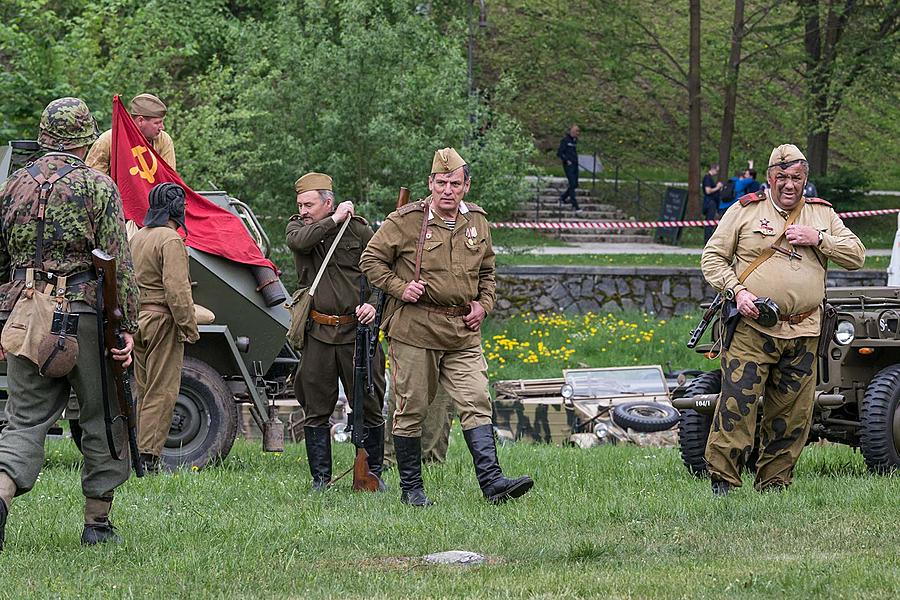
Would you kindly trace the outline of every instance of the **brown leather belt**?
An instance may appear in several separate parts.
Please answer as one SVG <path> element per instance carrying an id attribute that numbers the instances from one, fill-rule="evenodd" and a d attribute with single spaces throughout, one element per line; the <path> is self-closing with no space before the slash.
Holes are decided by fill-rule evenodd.
<path id="1" fill-rule="evenodd" d="M 140 311 L 144 311 L 158 313 L 162 314 L 171 315 L 170 309 L 165 305 L 153 303 L 142 303 L 140 307 Z"/>
<path id="2" fill-rule="evenodd" d="M 468 305 L 463 305 L 447 306 L 437 305 L 426 302 L 420 300 L 414 304 L 428 311 L 455 317 L 467 316 L 471 311 L 471 307 Z"/>
<path id="3" fill-rule="evenodd" d="M 778 320 L 787 322 L 792 325 L 796 325 L 800 323 L 804 320 L 818 311 L 819 307 L 818 306 L 805 312 L 789 315 L 781 315 Z"/>
<path id="4" fill-rule="evenodd" d="M 324 325 L 337 326 L 349 324 L 356 322 L 356 314 L 342 315 L 327 315 L 311 309 L 310 314 L 310 318 L 316 322 Z"/>

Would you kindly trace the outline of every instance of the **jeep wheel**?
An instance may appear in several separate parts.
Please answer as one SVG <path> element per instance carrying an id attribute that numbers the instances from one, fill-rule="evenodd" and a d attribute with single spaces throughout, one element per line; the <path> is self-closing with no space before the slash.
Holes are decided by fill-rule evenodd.
<path id="1" fill-rule="evenodd" d="M 619 427 L 643 433 L 650 433 L 663 431 L 673 428 L 679 421 L 679 414 L 678 410 L 669 405 L 660 403 L 644 401 L 634 401 L 621 404 L 615 406 L 612 412 L 612 419 Z"/>
<path id="2" fill-rule="evenodd" d="M 866 389 L 860 412 L 861 429 L 860 440 L 860 448 L 868 468 L 874 473 L 888 473 L 900 466 L 900 409 L 900 365 L 894 365 L 883 369 L 874 376 Z"/>
<path id="3" fill-rule="evenodd" d="M 166 468 L 172 470 L 181 466 L 202 468 L 215 461 L 224 459 L 228 454 L 235 440 L 238 422 L 237 408 L 232 395 L 221 376 L 207 364 L 193 357 L 185 357 L 179 394 L 174 408 L 172 424 L 161 457 Z"/>
<path id="4" fill-rule="evenodd" d="M 705 450 L 712 421 L 712 417 L 693 410 L 686 410 L 681 413 L 678 430 L 680 450 L 683 463 L 692 475 L 699 477 L 704 477 L 708 476 L 705 454 Z M 681 396 L 685 398 L 703 394 L 719 394 L 721 387 L 721 372 L 717 371 L 703 373 L 692 380 Z"/>

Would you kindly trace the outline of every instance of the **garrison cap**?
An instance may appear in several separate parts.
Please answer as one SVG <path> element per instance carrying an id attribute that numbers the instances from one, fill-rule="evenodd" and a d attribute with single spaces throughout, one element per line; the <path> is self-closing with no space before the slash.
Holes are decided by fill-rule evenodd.
<path id="1" fill-rule="evenodd" d="M 783 165 L 801 160 L 806 161 L 806 158 L 796 145 L 790 144 L 783 144 L 773 149 L 768 164 L 768 168 Z"/>
<path id="2" fill-rule="evenodd" d="M 467 164 L 464 159 L 460 156 L 454 148 L 448 147 L 436 151 L 434 157 L 431 172 L 432 174 L 441 173 L 450 173 Z"/>
<path id="3" fill-rule="evenodd" d="M 332 184 L 332 178 L 326 174 L 314 172 L 310 172 L 299 178 L 295 183 L 294 187 L 297 195 L 308 191 L 317 190 L 324 190 L 333 191 Z"/>
<path id="4" fill-rule="evenodd" d="M 167 112 L 167 107 L 159 98 L 151 94 L 145 93 L 136 96 L 131 100 L 129 111 L 133 116 L 141 116 L 151 118 L 162 118 L 166 116 Z"/>

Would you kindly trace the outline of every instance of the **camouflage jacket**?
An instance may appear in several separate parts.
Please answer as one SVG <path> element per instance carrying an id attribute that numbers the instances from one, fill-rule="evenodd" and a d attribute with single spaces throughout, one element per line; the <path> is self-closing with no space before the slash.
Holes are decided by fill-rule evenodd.
<path id="1" fill-rule="evenodd" d="M 25 169 L 20 169 L 0 185 L 0 282 L 0 314 L 9 314 L 24 288 L 24 281 L 12 279 L 14 269 L 32 267 L 60 275 L 72 275 L 92 269 L 91 253 L 94 248 L 100 248 L 116 258 L 120 306 L 123 312 L 123 328 L 132 333 L 137 331 L 138 288 L 135 282 L 131 255 L 125 232 L 124 222 L 118 190 L 110 178 L 85 166 L 75 155 L 59 152 L 50 152 L 34 162 L 46 177 L 65 164 L 81 166 L 56 181 L 47 203 L 44 228 L 43 265 L 34 265 L 37 229 L 38 185 Z M 65 296 L 71 301 L 82 301 L 96 307 L 96 279 L 71 287 Z"/>

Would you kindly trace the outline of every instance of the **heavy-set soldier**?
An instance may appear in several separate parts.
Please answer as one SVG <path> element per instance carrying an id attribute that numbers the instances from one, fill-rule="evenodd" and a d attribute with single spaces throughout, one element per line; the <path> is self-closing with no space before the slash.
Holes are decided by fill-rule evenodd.
<path id="1" fill-rule="evenodd" d="M 431 195 L 391 213 L 363 251 L 360 266 L 373 284 L 391 296 L 386 309 L 383 328 L 388 338 L 392 388 L 397 404 L 392 430 L 401 484 L 401 502 L 417 506 L 430 506 L 421 476 L 421 439 L 423 418 L 439 383 L 448 393 L 456 407 L 482 492 L 490 502 L 500 502 L 525 494 L 534 484 L 530 478 L 505 479 L 498 463 L 492 423 L 492 408 L 488 390 L 487 365 L 481 349 L 480 326 L 495 302 L 495 260 L 488 223 L 483 208 L 463 201 L 471 185 L 469 167 L 453 148 L 444 148 L 435 153 L 428 184 Z"/>
<path id="2" fill-rule="evenodd" d="M 722 354 L 722 387 L 705 453 L 715 495 L 724 495 L 741 484 L 741 471 L 753 449 L 758 411 L 762 408 L 755 488 L 760 490 L 784 488 L 792 482 L 793 469 L 810 431 L 816 383 L 817 354 L 825 291 L 826 264 L 829 258 L 846 269 L 859 269 L 864 263 L 865 247 L 843 223 L 827 201 L 802 196 L 808 173 L 808 162 L 796 146 L 787 144 L 774 148 L 766 170 L 769 188 L 740 198 L 739 204 L 726 212 L 704 250 L 701 261 L 702 272 L 711 286 L 734 300 L 741 317 L 729 346 Z M 767 326 L 757 320 L 760 316 L 759 298 L 767 297 L 776 302 L 780 315 L 774 325 Z"/>
<path id="3" fill-rule="evenodd" d="M 343 222 L 350 219 L 313 297 L 305 344 L 294 382 L 295 394 L 305 411 L 304 432 L 313 490 L 325 490 L 332 477 L 331 437 L 329 420 L 338 399 L 338 378 L 352 403 L 355 334 L 357 322 L 368 325 L 374 321 L 376 312 L 371 295 L 368 303 L 359 304 L 360 255 L 374 233 L 365 220 L 355 215 L 352 202 L 346 201 L 336 205 L 330 176 L 312 172 L 295 181 L 299 214 L 292 216 L 286 228 L 287 245 L 293 252 L 301 288 L 311 286 Z M 370 471 L 380 480 L 383 469 L 384 441 L 384 419 L 382 413 L 385 389 L 385 358 L 379 343 L 373 363 L 374 395 L 366 399 L 364 405 L 365 446 Z"/>
<path id="4" fill-rule="evenodd" d="M 49 428 L 60 418 L 73 387 L 80 407 L 79 420 L 82 430 L 81 447 L 84 457 L 81 488 L 85 497 L 83 544 L 88 545 L 119 539 L 108 518 L 115 488 L 128 479 L 130 467 L 121 419 L 112 424 L 112 432 L 125 456 L 116 461 L 110 456 L 105 425 L 101 371 L 107 367 L 99 352 L 99 332 L 95 312 L 98 290 L 90 253 L 99 247 L 118 260 L 118 300 L 123 312 L 124 349 L 111 349 L 114 359 L 131 364 L 132 334 L 137 330 L 137 295 L 118 190 L 109 177 L 87 167 L 83 161 L 89 145 L 97 138 L 97 125 L 86 104 L 77 98 L 61 98 L 50 103 L 42 113 L 38 142 L 47 153 L 0 184 L 0 281 L 0 319 L 5 323 L 2 340 L 7 348 L 8 424 L 0 434 L 0 548 L 8 511 L 13 497 L 32 490 L 44 462 L 44 441 Z M 6 322 L 19 303 L 33 300 L 38 292 L 48 288 L 58 298 L 63 295 L 69 311 L 79 315 L 75 329 L 79 349 L 73 370 L 61 377 L 42 375 L 34 359 L 11 351 L 24 330 L 16 323 Z M 104 378 L 111 383 L 108 393 L 113 398 L 112 377 Z"/>
<path id="5" fill-rule="evenodd" d="M 142 228 L 130 240 L 136 280 L 140 293 L 139 331 L 135 338 L 135 379 L 139 392 L 138 415 L 138 446 L 145 470 L 153 474 L 161 469 L 160 456 L 171 425 L 174 406 L 179 392 L 184 355 L 184 344 L 197 342 L 199 335 L 192 296 L 187 248 L 177 228 L 185 230 L 185 192 L 178 184 L 164 183 L 154 187 L 149 194 L 149 208 Z"/>

